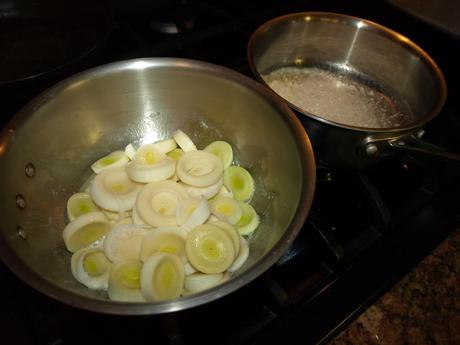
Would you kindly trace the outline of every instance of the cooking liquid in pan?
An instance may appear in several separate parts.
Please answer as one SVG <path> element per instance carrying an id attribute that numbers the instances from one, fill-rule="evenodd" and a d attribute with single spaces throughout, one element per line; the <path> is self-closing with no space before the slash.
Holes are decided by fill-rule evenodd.
<path id="1" fill-rule="evenodd" d="M 413 121 L 413 116 L 407 103 L 395 99 L 369 83 L 357 74 L 332 68 L 325 69 L 317 67 L 282 67 L 262 76 L 264 80 L 275 92 L 294 105 L 309 113 L 337 123 L 353 126 L 371 128 L 384 128 L 401 127 Z"/>

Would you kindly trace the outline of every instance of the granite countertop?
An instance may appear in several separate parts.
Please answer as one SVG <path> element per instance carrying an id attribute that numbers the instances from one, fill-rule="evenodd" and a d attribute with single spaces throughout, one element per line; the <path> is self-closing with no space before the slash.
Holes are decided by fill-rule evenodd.
<path id="1" fill-rule="evenodd" d="M 460 229 L 457 229 L 428 256 L 424 259 L 374 304 L 370 307 L 327 345 L 389 344 L 393 345 L 404 344 L 460 344 Z"/>

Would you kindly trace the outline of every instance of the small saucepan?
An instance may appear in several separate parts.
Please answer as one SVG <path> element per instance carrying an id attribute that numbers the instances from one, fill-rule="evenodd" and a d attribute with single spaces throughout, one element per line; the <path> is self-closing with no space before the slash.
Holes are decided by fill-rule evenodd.
<path id="1" fill-rule="evenodd" d="M 423 126 L 437 116 L 443 106 L 447 95 L 446 82 L 440 69 L 427 53 L 403 35 L 370 21 L 342 14 L 319 12 L 305 12 L 292 14 L 272 19 L 257 29 L 251 37 L 248 46 L 248 56 L 250 67 L 257 78 L 285 100 L 295 110 L 308 132 L 320 164 L 342 168 L 358 168 L 368 166 L 397 151 L 427 154 L 449 159 L 460 160 L 460 155 L 451 153 L 420 140 L 424 132 Z"/>

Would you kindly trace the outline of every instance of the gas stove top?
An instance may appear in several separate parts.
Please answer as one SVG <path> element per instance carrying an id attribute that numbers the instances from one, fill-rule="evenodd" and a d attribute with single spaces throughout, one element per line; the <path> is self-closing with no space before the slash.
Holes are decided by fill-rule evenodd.
<path id="1" fill-rule="evenodd" d="M 17 343 L 34 344 L 112 343 L 122 340 L 130 343 L 185 344 L 193 343 L 212 344 L 321 343 L 326 341 L 380 296 L 451 232 L 459 220 L 460 213 L 456 196 L 460 193 L 460 168 L 454 163 L 398 156 L 365 170 L 348 172 L 332 170 L 319 166 L 315 198 L 309 217 L 294 244 L 274 266 L 252 283 L 217 301 L 190 310 L 159 316 L 125 317 L 102 315 L 71 308 L 42 295 L 24 284 L 5 267 L 0 265 L 1 289 L 6 305 L 2 310 L 5 333 Z M 18 87 L 9 85 L 9 90 L 15 90 L 15 97 L 1 96 L 5 109 L 2 116 L 2 125 L 30 98 L 58 80 L 81 70 L 108 62 L 132 58 L 158 56 L 181 57 L 202 60 L 226 66 L 252 77 L 246 59 L 246 47 L 250 34 L 263 22 L 279 15 L 302 11 L 330 11 L 350 14 L 375 21 L 408 36 L 428 52 L 440 66 L 446 76 L 449 93 L 447 102 L 442 112 L 426 129 L 426 140 L 460 151 L 457 135 L 460 129 L 460 92 L 456 82 L 460 76 L 458 63 L 460 56 L 452 47 L 459 44 L 460 40 L 403 13 L 385 3 L 364 5 L 356 2 L 325 1 L 235 1 L 209 2 L 194 1 L 146 3 L 137 0 L 129 4 L 113 1 L 111 5 L 114 23 L 110 37 L 97 49 L 78 64 L 35 82 L 21 85 L 21 93 L 17 94 Z"/>

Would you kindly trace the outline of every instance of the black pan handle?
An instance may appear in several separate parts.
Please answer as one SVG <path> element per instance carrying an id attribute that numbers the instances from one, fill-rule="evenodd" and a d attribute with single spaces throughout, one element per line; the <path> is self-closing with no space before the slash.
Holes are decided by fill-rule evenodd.
<path id="1" fill-rule="evenodd" d="M 460 154 L 458 153 L 450 152 L 446 149 L 442 147 L 429 143 L 420 139 L 416 134 L 413 133 L 408 135 L 391 140 L 388 141 L 388 149 L 392 151 L 403 151 L 409 154 L 418 154 L 431 157 L 445 160 L 454 161 L 460 162 Z"/>

